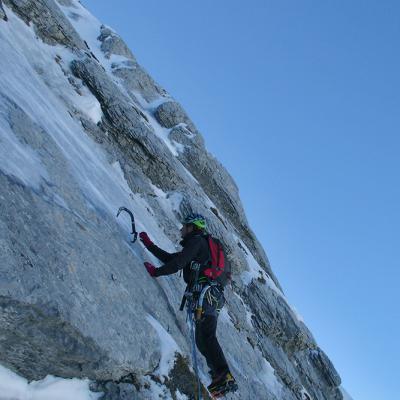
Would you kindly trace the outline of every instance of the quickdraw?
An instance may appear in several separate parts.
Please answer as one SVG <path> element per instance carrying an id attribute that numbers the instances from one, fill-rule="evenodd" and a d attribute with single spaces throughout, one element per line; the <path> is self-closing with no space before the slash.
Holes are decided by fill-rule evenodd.
<path id="1" fill-rule="evenodd" d="M 130 215 L 132 227 L 132 232 L 133 238 L 131 241 L 133 244 L 137 239 L 138 233 L 136 232 L 134 215 L 133 214 L 128 208 L 124 207 L 120 207 L 118 210 L 117 215 L 117 218 L 123 210 L 124 211 L 126 212 Z"/>

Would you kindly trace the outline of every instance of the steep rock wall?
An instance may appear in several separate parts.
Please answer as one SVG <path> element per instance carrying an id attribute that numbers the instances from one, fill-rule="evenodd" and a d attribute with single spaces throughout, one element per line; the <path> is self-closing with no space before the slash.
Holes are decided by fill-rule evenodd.
<path id="1" fill-rule="evenodd" d="M 152 258 L 137 244 L 130 244 L 128 236 L 129 220 L 114 218 L 119 206 L 126 205 L 134 211 L 139 230 L 144 229 L 162 246 L 171 251 L 176 250 L 180 217 L 188 211 L 200 212 L 207 217 L 212 233 L 223 239 L 234 268 L 233 285 L 226 290 L 227 305 L 220 317 L 219 336 L 240 387 L 239 399 L 303 399 L 308 394 L 314 400 L 341 400 L 340 377 L 307 328 L 288 304 L 263 250 L 248 224 L 236 185 L 226 170 L 206 149 L 202 136 L 181 106 L 144 71 L 119 35 L 95 19 L 79 2 L 72 0 L 4 0 L 0 7 L 1 78 L 0 83 L 0 228 L 0 362 L 30 379 L 37 379 L 49 374 L 67 377 L 88 377 L 96 382 L 95 389 L 104 391 L 107 399 L 131 398 L 149 399 L 155 390 L 163 391 L 165 398 L 177 398 L 177 392 L 190 397 L 194 391 L 194 379 L 190 364 L 190 341 L 184 315 L 178 309 L 184 286 L 178 275 L 153 280 L 143 272 L 142 261 Z M 168 337 L 176 351 L 170 357 L 167 370 L 161 337 Z M 207 383 L 205 366 L 201 362 L 202 382 Z"/>

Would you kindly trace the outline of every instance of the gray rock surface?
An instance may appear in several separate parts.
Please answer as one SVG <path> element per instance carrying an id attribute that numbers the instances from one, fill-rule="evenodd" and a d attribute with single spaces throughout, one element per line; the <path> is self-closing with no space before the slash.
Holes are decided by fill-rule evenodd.
<path id="1" fill-rule="evenodd" d="M 343 395 L 339 387 L 341 382 L 339 375 L 330 361 L 319 347 L 315 348 L 317 349 L 301 351 L 294 354 L 293 358 L 294 362 L 303 377 L 307 377 L 304 381 L 308 392 L 312 397 L 317 399 L 327 397 L 328 399 L 341 400 L 343 399 Z"/>
<path id="2" fill-rule="evenodd" d="M 112 70 L 114 75 L 120 79 L 128 90 L 131 96 L 132 96 L 136 99 L 134 93 L 139 94 L 145 100 L 150 103 L 160 97 L 160 96 L 167 97 L 167 93 L 165 89 L 161 88 L 141 66 L 135 61 L 128 60 L 123 62 L 112 64 Z"/>
<path id="3" fill-rule="evenodd" d="M 158 85 L 151 77 L 137 62 L 131 51 L 121 37 L 111 29 L 103 25 L 100 29 L 100 34 L 98 39 L 101 43 L 101 48 L 106 58 L 110 59 L 111 55 L 117 55 L 126 57 L 125 61 L 116 62 L 112 64 L 112 73 L 122 81 L 124 85 L 128 90 L 133 99 L 137 102 L 137 96 L 139 93 L 141 97 L 148 102 L 151 102 L 157 99 L 161 96 L 167 96 L 166 91 Z"/>
<path id="4" fill-rule="evenodd" d="M 80 331 L 61 318 L 57 309 L 47 305 L 38 306 L 14 300 L 4 296 L 0 296 L 0 346 L 2 350 L 2 361 L 29 379 L 33 379 L 39 376 L 46 376 L 49 370 L 53 370 L 55 375 L 74 378 L 78 369 L 83 376 L 96 377 L 96 371 L 100 365 L 105 363 L 106 355 L 100 347 L 96 344 L 92 338 L 84 337 Z M 26 258 L 28 267 L 34 268 Z M 20 327 L 16 332 L 15 326 Z"/>
<path id="5" fill-rule="evenodd" d="M 100 398 L 103 400 L 138 400 L 141 398 L 134 384 L 128 383 L 118 383 L 110 381 L 111 382 L 100 382 L 94 385 L 92 385 L 91 390 L 95 392 L 100 392 L 105 394 Z"/>
<path id="6" fill-rule="evenodd" d="M 181 123 L 185 124 L 187 128 L 193 133 L 196 133 L 197 131 L 193 123 L 187 115 L 179 103 L 177 103 L 174 101 L 166 101 L 158 106 L 154 113 L 157 120 L 161 125 L 167 128 L 171 128 Z"/>
<path id="7" fill-rule="evenodd" d="M 226 290 L 227 305 L 221 315 L 218 334 L 241 390 L 236 399 L 301 400 L 304 389 L 316 400 L 341 400 L 339 375 L 306 326 L 288 305 L 262 247 L 249 226 L 235 182 L 223 166 L 206 150 L 203 138 L 182 107 L 144 71 L 120 37 L 104 25 L 99 32 L 98 45 L 111 66 L 101 64 L 72 24 L 73 12 L 64 13 L 53 0 L 5 0 L 4 4 L 23 21 L 33 25 L 40 39 L 32 37 L 29 45 L 21 48 L 35 48 L 37 40 L 66 47 L 56 58 L 49 50 L 45 67 L 29 53 L 25 61 L 9 58 L 14 66 L 24 68 L 17 78 L 33 89 L 25 94 L 14 88 L 13 70 L 4 70 L 8 77 L 0 82 L 0 143 L 18 150 L 0 159 L 0 363 L 30 379 L 39 379 L 49 374 L 67 377 L 88 377 L 93 380 L 93 390 L 104 392 L 103 400 L 147 399 L 154 384 L 173 398 L 177 391 L 191 397 L 195 388 L 188 332 L 184 313 L 177 312 L 185 285 L 177 275 L 154 280 L 144 273 L 142 263 L 150 258 L 140 245 L 128 243 L 128 224 L 115 219 L 117 206 L 126 205 L 134 208 L 140 229 L 146 229 L 172 251 L 179 240 L 179 220 L 187 211 L 201 212 L 208 219 L 211 232 L 222 239 L 233 267 L 233 283 Z M 158 335 L 150 321 L 155 318 L 180 348 L 168 377 L 160 377 L 158 370 L 162 353 Z M 77 14 L 82 6 L 74 0 L 58 0 L 59 4 Z M 97 121 L 86 108 L 97 103 L 101 106 L 102 117 Z M 0 28 L 0 53 L 7 54 L 7 42 L 2 40 L 2 22 Z M 13 29 L 25 29 L 10 18 Z M 126 56 L 126 61 L 115 61 L 114 56 Z M 259 272 L 254 270 L 253 259 L 259 264 Z M 200 369 L 207 370 L 200 358 Z M 22 153 L 22 163 L 16 155 Z"/>
<path id="8" fill-rule="evenodd" d="M 260 283 L 252 282 L 248 287 L 246 292 L 243 297 L 247 300 L 249 307 L 254 312 L 253 324 L 260 337 L 266 336 L 272 340 L 278 346 L 282 347 L 288 355 L 306 349 L 314 349 L 316 345 L 315 341 L 308 329 L 297 318 L 284 299 L 270 288 L 264 289 Z"/>
<path id="9" fill-rule="evenodd" d="M 2 1 L 0 0 L 0 19 L 5 20 L 3 21 L 7 21 L 7 19 L 8 19 L 5 11 L 2 4 Z"/>
<path id="10" fill-rule="evenodd" d="M 122 39 L 110 28 L 102 25 L 100 29 L 100 35 L 98 39 L 101 43 L 101 49 L 104 53 L 105 57 L 109 59 L 113 55 L 118 55 L 123 56 L 135 62 L 135 57 Z"/>
<path id="11" fill-rule="evenodd" d="M 87 46 L 74 29 L 71 24 L 61 11 L 57 5 L 53 0 L 4 0 L 4 4 L 9 7 L 27 23 L 32 22 L 35 29 L 38 35 L 45 43 L 52 44 L 62 44 L 68 47 L 86 50 Z"/>
<path id="12" fill-rule="evenodd" d="M 74 8 L 75 8 L 73 0 L 57 0 L 57 4 L 58 3 L 63 6 Z"/>

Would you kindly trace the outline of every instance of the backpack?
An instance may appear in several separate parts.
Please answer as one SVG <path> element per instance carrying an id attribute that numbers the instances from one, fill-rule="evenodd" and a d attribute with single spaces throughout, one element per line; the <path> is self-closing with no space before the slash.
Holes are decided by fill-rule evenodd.
<path id="1" fill-rule="evenodd" d="M 203 271 L 203 274 L 212 281 L 219 283 L 224 288 L 231 279 L 231 265 L 228 260 L 225 253 L 223 246 L 220 240 L 211 236 L 207 234 L 206 239 L 208 242 L 210 253 L 210 258 L 205 267 Z"/>

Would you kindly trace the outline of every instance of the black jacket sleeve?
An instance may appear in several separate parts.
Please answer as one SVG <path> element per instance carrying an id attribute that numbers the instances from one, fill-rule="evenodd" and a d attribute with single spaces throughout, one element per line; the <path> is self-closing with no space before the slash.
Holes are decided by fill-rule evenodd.
<path id="1" fill-rule="evenodd" d="M 165 251 L 153 243 L 149 246 L 147 248 L 154 256 L 164 263 L 166 263 L 172 260 L 178 253 L 172 253 L 172 254 Z"/>
<path id="2" fill-rule="evenodd" d="M 185 246 L 181 252 L 174 254 L 172 259 L 162 266 L 156 269 L 156 276 L 170 275 L 185 267 L 188 264 L 195 259 L 200 249 L 201 245 L 201 240 L 204 240 L 198 236 L 192 238 Z"/>

